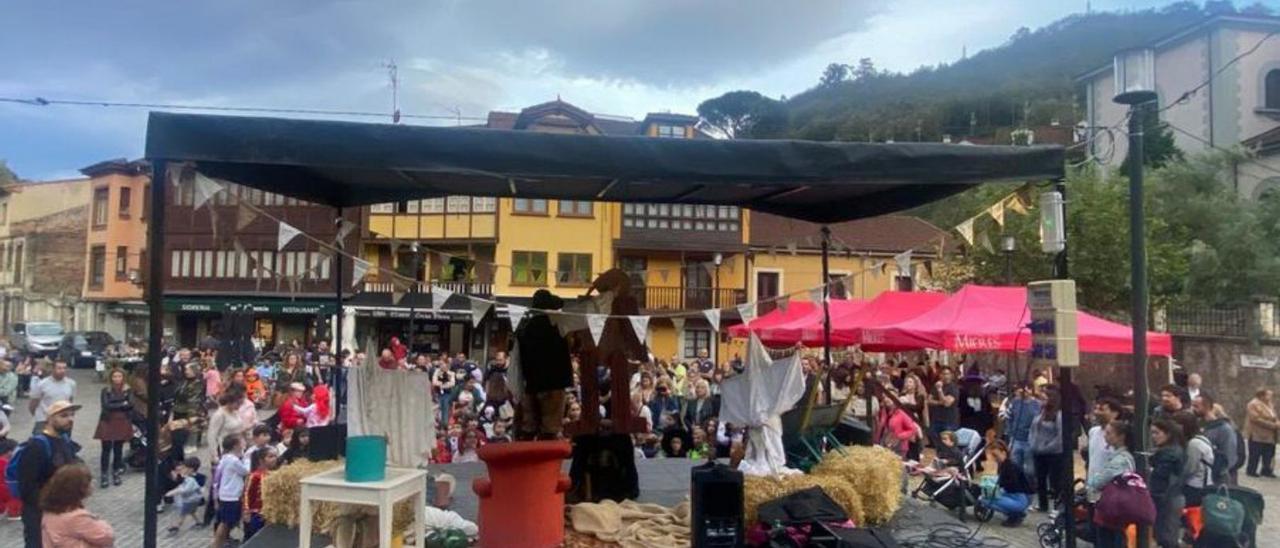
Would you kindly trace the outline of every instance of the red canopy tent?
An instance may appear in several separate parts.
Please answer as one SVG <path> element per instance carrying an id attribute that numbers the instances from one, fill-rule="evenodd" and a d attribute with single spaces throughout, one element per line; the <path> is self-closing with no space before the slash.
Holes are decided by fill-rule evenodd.
<path id="1" fill-rule="evenodd" d="M 930 348 L 961 352 L 1002 351 L 1027 351 L 1031 344 L 1031 335 L 1026 325 L 1031 319 L 1026 304 L 1026 289 L 1022 287 L 996 287 L 968 285 L 932 309 L 914 318 L 878 328 L 863 329 L 863 349 L 870 351 L 891 351 Z M 1079 346 L 1082 353 L 1126 353 L 1132 353 L 1131 330 L 1128 326 L 1104 320 L 1080 311 L 1078 317 Z M 1172 341 L 1170 335 L 1150 332 L 1147 336 L 1149 355 L 1172 356 Z"/>
<path id="2" fill-rule="evenodd" d="M 747 324 L 730 327 L 730 336 L 744 338 L 753 333 L 757 335 L 764 344 L 771 347 L 782 347 L 791 346 L 801 342 L 810 347 L 823 347 L 822 331 L 823 321 L 823 310 L 817 303 L 801 301 L 791 303 L 785 312 L 777 309 Z M 838 325 L 837 318 L 850 316 L 865 306 L 869 301 L 859 300 L 831 299 L 828 304 L 833 327 Z M 849 341 L 839 339 L 833 333 L 831 344 L 835 346 L 845 346 L 853 343 Z"/>
<path id="3" fill-rule="evenodd" d="M 864 331 L 912 319 L 934 308 L 949 297 L 944 293 L 927 291 L 915 292 L 887 291 L 880 294 L 859 310 L 840 318 L 832 317 L 832 342 L 839 340 L 843 344 L 864 344 Z M 821 345 L 822 332 L 820 324 L 814 331 L 805 330 L 804 338 L 807 342 L 811 337 Z"/>

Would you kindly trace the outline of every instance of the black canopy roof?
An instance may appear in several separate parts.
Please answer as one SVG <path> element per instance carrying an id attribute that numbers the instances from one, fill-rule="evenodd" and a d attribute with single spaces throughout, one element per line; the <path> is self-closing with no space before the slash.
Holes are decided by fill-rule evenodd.
<path id="1" fill-rule="evenodd" d="M 432 127 L 271 118 L 218 116 L 152 112 L 148 123 L 146 155 L 151 160 L 192 161 L 206 175 L 327 205 L 342 207 L 455 195 L 606 201 L 735 205 L 813 222 L 829 223 L 899 211 L 939 199 L 980 183 L 1054 179 L 1064 176 L 1063 148 L 924 144 L 880 144 L 778 140 L 698 140 L 561 134 L 477 128 Z"/>

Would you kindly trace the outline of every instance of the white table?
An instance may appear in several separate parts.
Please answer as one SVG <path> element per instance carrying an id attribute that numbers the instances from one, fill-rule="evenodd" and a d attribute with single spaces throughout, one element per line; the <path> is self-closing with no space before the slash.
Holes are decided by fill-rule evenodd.
<path id="1" fill-rule="evenodd" d="M 312 532 L 312 501 L 323 501 L 378 506 L 380 547 L 391 548 L 393 505 L 411 496 L 414 509 L 414 530 L 417 546 L 422 544 L 425 533 L 426 471 L 417 469 L 387 468 L 385 479 L 381 481 L 352 483 L 345 480 L 345 466 L 340 466 L 301 480 L 301 500 L 299 534 L 299 548 L 310 548 Z"/>

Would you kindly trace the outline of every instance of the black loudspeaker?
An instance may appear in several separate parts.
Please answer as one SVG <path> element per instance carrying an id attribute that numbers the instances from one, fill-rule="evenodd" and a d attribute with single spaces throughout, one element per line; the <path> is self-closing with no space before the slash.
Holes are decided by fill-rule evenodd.
<path id="1" fill-rule="evenodd" d="M 833 432 L 834 437 L 843 444 L 847 446 L 871 446 L 873 443 L 871 430 L 864 421 L 857 419 L 843 419 L 835 428 Z"/>
<path id="2" fill-rule="evenodd" d="M 744 545 L 745 525 L 743 512 L 744 494 L 744 481 L 742 473 L 722 464 L 710 462 L 693 468 L 691 475 L 691 504 L 692 544 L 693 548 L 734 547 Z"/>
<path id="3" fill-rule="evenodd" d="M 309 428 L 310 441 L 308 453 L 308 459 L 312 461 L 333 460 L 345 455 L 345 444 L 347 436 L 347 424 L 331 424 L 326 426 Z"/>

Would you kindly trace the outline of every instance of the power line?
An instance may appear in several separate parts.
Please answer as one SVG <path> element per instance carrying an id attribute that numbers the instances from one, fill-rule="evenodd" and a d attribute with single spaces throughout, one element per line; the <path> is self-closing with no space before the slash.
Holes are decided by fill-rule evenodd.
<path id="1" fill-rule="evenodd" d="M 1187 100 L 1197 92 L 1202 89 L 1211 85 L 1214 80 L 1227 69 L 1245 57 L 1252 54 L 1258 50 L 1264 43 L 1278 33 L 1274 31 L 1264 36 L 1248 50 L 1236 56 L 1220 67 L 1203 82 L 1195 87 L 1182 93 L 1179 97 L 1165 106 L 1155 111 L 1157 114 L 1173 107 Z"/>
<path id="2" fill-rule="evenodd" d="M 29 99 L 13 97 L 0 97 L 0 102 L 37 106 L 51 106 L 55 105 L 158 109 L 211 111 L 218 112 L 248 112 L 290 114 L 303 114 L 333 116 L 386 118 L 389 114 L 377 112 L 294 108 L 250 107 L 138 102 L 126 102 L 99 100 L 82 100 L 54 99 L 39 97 Z M 455 115 L 401 114 L 400 117 L 405 118 L 440 120 L 487 120 L 483 117 Z"/>

